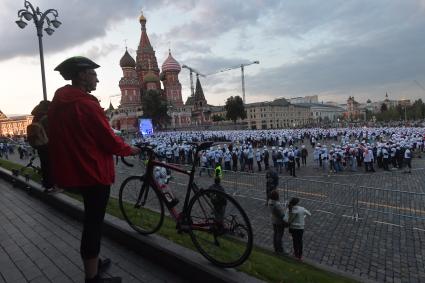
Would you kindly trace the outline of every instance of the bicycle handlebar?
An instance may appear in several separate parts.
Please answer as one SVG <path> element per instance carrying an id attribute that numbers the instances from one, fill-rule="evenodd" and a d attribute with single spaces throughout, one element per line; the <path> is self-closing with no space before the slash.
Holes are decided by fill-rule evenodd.
<path id="1" fill-rule="evenodd" d="M 154 150 L 154 147 L 152 146 L 148 143 L 140 142 L 142 143 L 137 143 L 133 146 L 140 148 L 142 152 L 147 152 L 150 154 L 152 154 L 157 155 Z M 126 166 L 130 167 L 134 167 L 134 164 L 130 163 L 127 161 L 126 161 L 124 156 L 121 156 L 121 160 Z"/>
<path id="2" fill-rule="evenodd" d="M 154 151 L 154 146 L 150 145 L 150 144 L 145 142 L 141 142 L 134 145 L 136 147 L 140 148 L 142 152 L 148 152 L 149 156 L 150 155 L 160 156 Z M 186 144 L 192 145 L 196 147 L 196 153 L 209 148 L 216 142 L 211 141 L 207 141 L 205 142 L 200 142 L 202 143 L 194 142 L 189 142 Z M 124 158 L 122 155 L 121 160 L 126 166 L 130 167 L 134 167 L 134 165 L 125 160 L 125 156 Z"/>

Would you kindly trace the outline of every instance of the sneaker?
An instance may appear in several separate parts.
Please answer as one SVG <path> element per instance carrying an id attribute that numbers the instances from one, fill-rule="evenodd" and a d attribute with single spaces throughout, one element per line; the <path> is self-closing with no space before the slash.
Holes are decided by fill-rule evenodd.
<path id="1" fill-rule="evenodd" d="M 43 192 L 49 194 L 47 193 L 51 193 L 53 190 L 53 186 L 52 188 L 45 188 Z"/>
<path id="2" fill-rule="evenodd" d="M 55 187 L 51 187 L 53 188 L 46 188 L 44 191 L 44 193 L 50 194 L 54 194 L 63 192 L 63 189 Z"/>

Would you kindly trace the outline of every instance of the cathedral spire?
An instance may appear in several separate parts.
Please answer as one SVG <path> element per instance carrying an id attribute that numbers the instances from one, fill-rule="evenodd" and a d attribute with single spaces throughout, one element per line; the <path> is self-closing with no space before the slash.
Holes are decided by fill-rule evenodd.
<path id="1" fill-rule="evenodd" d="M 206 101 L 202 87 L 198 76 L 197 78 L 195 92 L 194 97 L 196 102 L 197 101 Z"/>
<path id="2" fill-rule="evenodd" d="M 145 17 L 142 12 L 141 16 L 139 17 L 139 21 L 141 25 L 141 29 L 142 33 L 141 32 L 141 37 L 139 45 L 139 48 L 152 48 L 146 31 L 146 23 L 147 21 Z"/>

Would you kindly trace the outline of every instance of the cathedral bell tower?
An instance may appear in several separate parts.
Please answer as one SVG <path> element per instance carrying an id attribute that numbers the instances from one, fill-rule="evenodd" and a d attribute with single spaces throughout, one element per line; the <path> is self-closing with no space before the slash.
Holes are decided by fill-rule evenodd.
<path id="1" fill-rule="evenodd" d="M 147 33 L 146 28 L 146 23 L 147 21 L 143 14 L 139 17 L 139 21 L 141 25 L 141 36 L 139 44 L 137 51 L 136 60 L 136 71 L 140 82 L 144 82 L 141 86 L 142 90 L 146 90 L 146 83 L 154 83 L 155 86 L 150 88 L 151 89 L 160 90 L 161 88 L 159 77 L 159 70 L 157 61 L 154 50 L 150 43 Z M 144 78 L 147 76 L 149 78 Z"/>

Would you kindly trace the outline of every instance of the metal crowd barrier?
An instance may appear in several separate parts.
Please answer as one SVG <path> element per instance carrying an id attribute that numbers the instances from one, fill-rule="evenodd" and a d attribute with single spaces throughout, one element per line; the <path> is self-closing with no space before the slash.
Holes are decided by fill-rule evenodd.
<path id="1" fill-rule="evenodd" d="M 339 215 L 350 216 L 354 219 L 361 217 L 370 217 L 380 214 L 397 216 L 425 220 L 425 196 L 424 189 L 425 169 L 416 169 L 410 174 L 406 174 L 402 171 L 366 174 L 347 175 L 345 179 L 341 175 L 337 178 L 323 178 L 319 176 L 317 181 L 311 178 L 295 178 L 287 176 L 280 176 L 278 190 L 284 201 L 288 201 L 293 197 L 297 197 L 302 200 L 305 206 Z M 243 172 L 223 171 L 223 179 L 222 183 L 228 193 L 236 197 L 253 200 L 257 203 L 257 207 L 265 204 L 266 179 L 264 174 Z M 376 186 L 366 186 L 370 183 Z M 332 181 L 322 181 L 327 179 Z M 256 209 L 252 207 L 247 209 Z"/>

